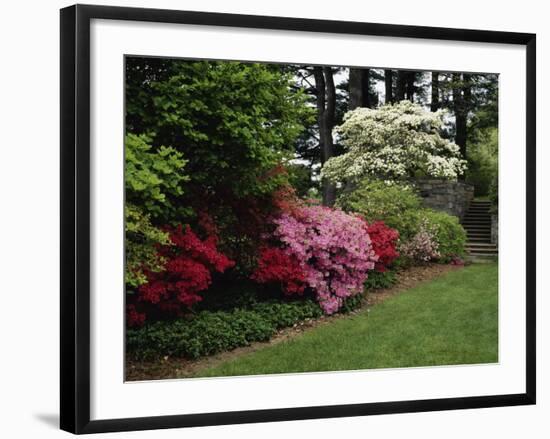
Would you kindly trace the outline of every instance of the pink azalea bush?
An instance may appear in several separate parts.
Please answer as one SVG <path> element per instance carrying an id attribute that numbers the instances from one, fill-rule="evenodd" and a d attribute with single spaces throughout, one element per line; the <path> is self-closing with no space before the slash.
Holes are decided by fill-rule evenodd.
<path id="1" fill-rule="evenodd" d="M 373 270 L 378 259 L 373 250 L 372 244 L 362 219 L 339 210 L 321 206 L 303 206 L 291 213 L 285 213 L 274 220 L 276 227 L 274 235 L 280 242 L 284 251 L 298 262 L 303 273 L 303 282 L 315 292 L 318 302 L 326 314 L 332 314 L 342 306 L 344 299 L 361 292 L 369 270 Z"/>

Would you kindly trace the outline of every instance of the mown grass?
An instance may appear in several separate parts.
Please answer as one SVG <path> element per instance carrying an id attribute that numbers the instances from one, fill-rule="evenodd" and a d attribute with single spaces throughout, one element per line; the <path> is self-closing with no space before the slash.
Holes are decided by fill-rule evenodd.
<path id="1" fill-rule="evenodd" d="M 498 271 L 496 263 L 472 265 L 449 273 L 435 280 L 427 282 L 360 313 L 315 328 L 295 338 L 229 360 L 199 372 L 194 376 L 223 376 L 365 369 L 441 365 L 491 363 L 498 361 Z"/>

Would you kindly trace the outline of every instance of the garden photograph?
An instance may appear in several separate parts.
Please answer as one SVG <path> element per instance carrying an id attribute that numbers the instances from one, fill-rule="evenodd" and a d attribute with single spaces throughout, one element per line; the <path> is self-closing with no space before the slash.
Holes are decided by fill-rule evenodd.
<path id="1" fill-rule="evenodd" d="M 498 73 L 405 70 L 382 67 L 331 66 L 131 56 L 125 56 L 124 216 L 125 232 L 125 381 L 347 371 L 497 363 L 499 359 L 498 320 Z"/>

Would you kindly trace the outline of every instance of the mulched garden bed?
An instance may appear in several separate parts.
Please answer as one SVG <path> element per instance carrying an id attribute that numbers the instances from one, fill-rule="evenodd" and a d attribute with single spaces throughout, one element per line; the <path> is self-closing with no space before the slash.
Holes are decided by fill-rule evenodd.
<path id="1" fill-rule="evenodd" d="M 130 359 L 126 359 L 126 381 L 136 381 L 185 378 L 194 376 L 198 371 L 215 365 L 243 354 L 252 352 L 281 342 L 297 336 L 304 332 L 321 325 L 328 324 L 337 319 L 345 318 L 351 314 L 356 314 L 385 300 L 412 288 L 423 282 L 427 282 L 451 271 L 463 268 L 462 266 L 433 264 L 423 266 L 413 267 L 397 272 L 395 285 L 390 288 L 374 290 L 369 291 L 361 307 L 347 314 L 338 314 L 330 316 L 307 320 L 291 327 L 282 329 L 269 342 L 255 342 L 248 346 L 237 348 L 231 351 L 193 360 L 166 357 L 159 361 L 135 361 Z"/>

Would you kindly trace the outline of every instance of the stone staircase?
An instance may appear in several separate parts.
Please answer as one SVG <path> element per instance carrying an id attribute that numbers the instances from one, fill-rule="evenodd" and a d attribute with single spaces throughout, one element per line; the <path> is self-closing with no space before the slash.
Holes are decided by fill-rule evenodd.
<path id="1" fill-rule="evenodd" d="M 462 222 L 462 224 L 467 234 L 467 239 L 466 250 L 470 257 L 475 258 L 493 258 L 498 256 L 498 247 L 491 242 L 491 216 L 490 209 L 491 205 L 490 201 L 472 200 L 468 210 Z"/>

